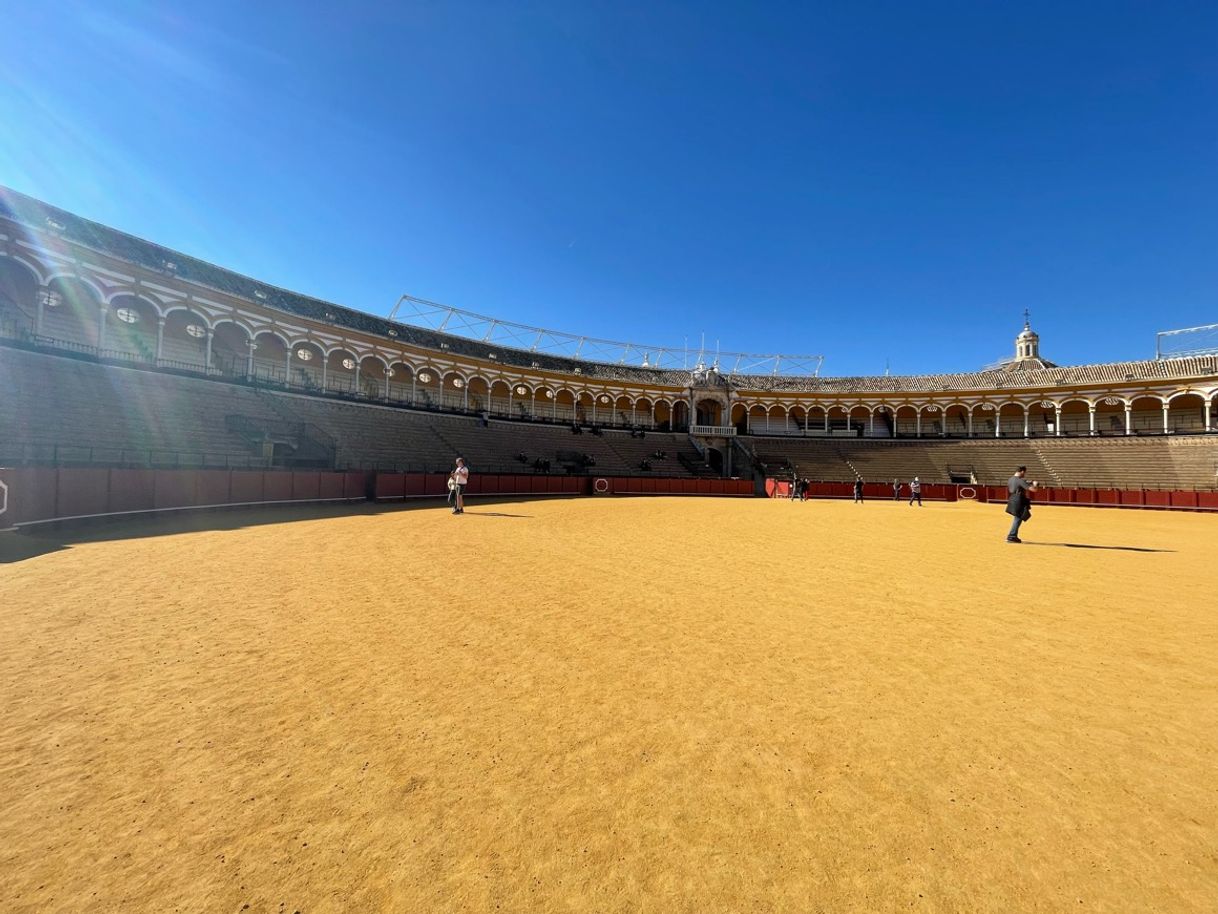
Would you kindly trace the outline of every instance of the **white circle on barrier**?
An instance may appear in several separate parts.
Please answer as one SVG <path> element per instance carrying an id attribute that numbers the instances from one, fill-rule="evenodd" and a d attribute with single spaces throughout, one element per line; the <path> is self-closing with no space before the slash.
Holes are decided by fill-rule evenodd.
<path id="1" fill-rule="evenodd" d="M 609 490 L 609 484 L 606 478 L 597 478 L 594 482 L 594 491 L 598 494 L 606 494 Z"/>
<path id="2" fill-rule="evenodd" d="M 964 499 L 976 499 L 977 495 L 976 491 L 974 488 L 966 486 L 959 490 L 959 498 Z"/>

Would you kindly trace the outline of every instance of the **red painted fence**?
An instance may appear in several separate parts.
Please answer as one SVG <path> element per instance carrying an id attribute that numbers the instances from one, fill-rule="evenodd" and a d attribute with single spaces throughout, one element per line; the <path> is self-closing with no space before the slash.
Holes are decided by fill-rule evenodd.
<path id="1" fill-rule="evenodd" d="M 297 470 L 241 470 L 18 467 L 0 469 L 0 530 L 54 521 L 140 513 L 265 504 L 441 497 L 447 494 L 446 475 Z M 592 477 L 474 474 L 467 491 L 469 495 L 607 495 L 666 494 L 752 496 L 753 482 L 742 480 L 673 479 L 650 477 Z"/>
<path id="2" fill-rule="evenodd" d="M 1033 496 L 1034 503 L 1059 505 L 1099 507 L 1127 507 L 1198 511 L 1218 511 L 1218 492 L 1183 490 L 1131 490 L 1055 487 L 1041 487 Z M 1006 486 L 961 485 L 957 484 L 922 484 L 923 499 L 929 501 L 955 501 L 971 499 L 981 502 L 1007 502 Z M 853 484 L 848 482 L 836 483 L 820 482 L 810 484 L 809 497 L 853 499 Z M 893 500 L 892 485 L 882 483 L 864 483 L 864 498 L 870 500 Z M 766 492 L 769 497 L 785 498 L 790 496 L 790 482 L 771 478 L 766 480 Z M 902 499 L 908 501 L 910 493 L 907 483 L 902 483 Z"/>
<path id="3" fill-rule="evenodd" d="M 134 469 L 21 467 L 0 469 L 0 530 L 51 521 L 137 513 L 262 504 L 443 497 L 446 493 L 446 475 L 297 470 Z M 750 480 L 529 475 L 525 474 L 474 474 L 468 495 L 684 495 L 749 497 L 755 492 Z M 1042 504 L 1218 512 L 1218 492 L 1047 487 L 1036 493 L 1035 501 Z M 923 484 L 923 499 L 930 501 L 976 500 L 1006 502 L 1005 486 Z M 852 483 L 811 483 L 812 498 L 852 498 Z M 870 482 L 863 487 L 866 499 L 892 500 L 891 485 Z M 768 478 L 765 491 L 772 497 L 787 497 L 789 483 Z M 904 485 L 903 498 L 908 499 L 908 485 Z"/>
<path id="4" fill-rule="evenodd" d="M 751 496 L 755 493 L 752 480 L 694 479 L 679 479 L 659 477 L 563 476 L 516 474 L 472 474 L 467 495 L 655 495 Z M 387 500 L 447 495 L 446 474 L 398 473 L 377 473 L 374 486 L 374 498 Z"/>
<path id="5" fill-rule="evenodd" d="M 20 467 L 0 469 L 0 529 L 52 521 L 137 513 L 273 503 L 291 503 L 364 500 L 367 496 L 367 473 L 308 470 L 153 469 Z"/>

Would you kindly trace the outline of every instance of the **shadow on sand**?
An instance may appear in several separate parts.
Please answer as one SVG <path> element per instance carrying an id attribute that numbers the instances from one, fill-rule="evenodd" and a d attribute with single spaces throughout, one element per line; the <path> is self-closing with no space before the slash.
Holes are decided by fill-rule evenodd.
<path id="1" fill-rule="evenodd" d="M 426 498 L 403 503 L 356 502 L 341 504 L 301 505 L 205 509 L 170 513 L 137 515 L 41 525 L 16 532 L 0 532 L 0 565 L 16 563 L 63 550 L 79 544 L 173 535 L 196 532 L 236 530 L 258 526 L 343 517 L 388 515 L 414 511 L 451 511 L 443 498 Z M 528 518 L 532 515 L 470 510 L 467 514 L 493 517 Z M 528 499 L 504 496 L 496 498 L 496 506 Z"/>
<path id="2" fill-rule="evenodd" d="M 1144 553 L 1174 553 L 1176 550 L 1164 549 L 1158 549 L 1143 547 L 1121 546 L 1068 543 L 1025 542 L 1025 545 L 1043 546 L 1078 549 L 1111 550 Z"/>

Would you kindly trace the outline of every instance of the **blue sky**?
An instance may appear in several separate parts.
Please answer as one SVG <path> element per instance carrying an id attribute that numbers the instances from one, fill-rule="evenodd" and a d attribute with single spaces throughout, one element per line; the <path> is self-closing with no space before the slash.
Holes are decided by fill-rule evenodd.
<path id="1" fill-rule="evenodd" d="M 667 346 L 704 332 L 727 349 L 821 353 L 834 374 L 968 370 L 1006 355 L 1028 306 L 1048 357 L 1065 364 L 1149 356 L 1155 330 L 1218 321 L 1218 4 L 1185 2 L 609 3 L 130 2 L 6 3 L 0 32 L 0 182 L 100 221 L 276 284 L 384 314 L 403 292 L 530 324 Z"/>

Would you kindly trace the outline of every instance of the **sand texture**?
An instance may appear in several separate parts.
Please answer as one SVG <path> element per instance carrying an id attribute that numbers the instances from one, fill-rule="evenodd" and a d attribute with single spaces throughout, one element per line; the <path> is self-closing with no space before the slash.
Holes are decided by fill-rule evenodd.
<path id="1" fill-rule="evenodd" d="M 278 510 L 108 525 L 80 533 L 0 536 L 0 912 L 655 912 L 1087 912 L 1188 914 L 1218 909 L 1218 516 L 1037 507 L 1021 547 L 1005 545 L 1006 518 L 996 506 L 644 498 L 477 502 L 459 519 L 439 507 Z"/>

